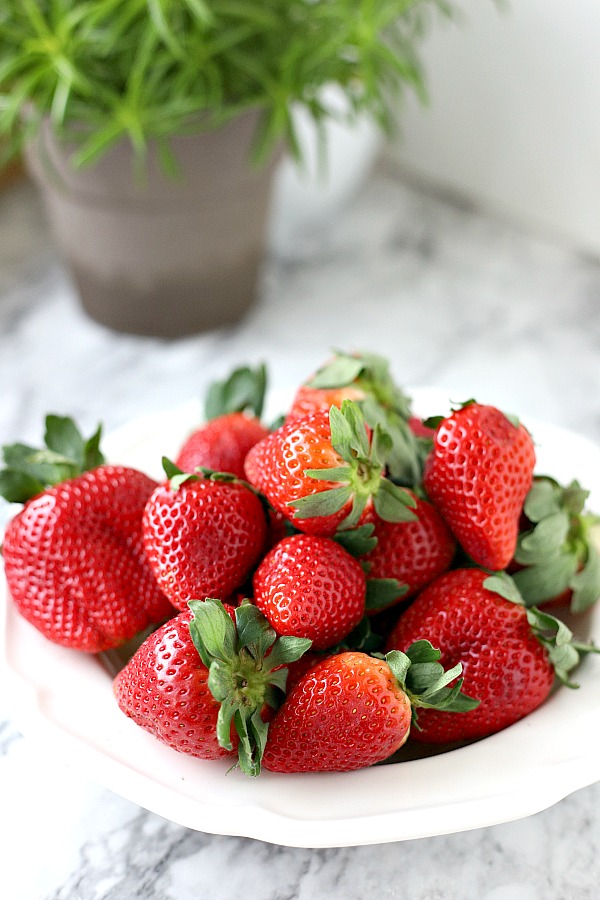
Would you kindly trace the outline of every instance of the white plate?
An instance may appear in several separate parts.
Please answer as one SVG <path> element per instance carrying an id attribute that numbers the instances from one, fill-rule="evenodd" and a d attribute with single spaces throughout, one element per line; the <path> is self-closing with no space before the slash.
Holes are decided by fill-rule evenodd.
<path id="1" fill-rule="evenodd" d="M 579 690 L 559 689 L 532 715 L 502 732 L 477 743 L 441 755 L 371 768 L 352 773 L 290 776 L 265 772 L 253 780 L 235 771 L 226 774 L 229 763 L 197 761 L 168 749 L 121 714 L 112 695 L 111 681 L 95 659 L 49 643 L 16 613 L 1 586 L 5 628 L 2 643 L 7 687 L 16 722 L 23 732 L 58 751 L 62 757 L 108 788 L 143 807 L 184 826 L 211 833 L 246 836 L 289 846 L 326 847 L 379 843 L 450 833 L 513 820 L 545 809 L 573 791 L 600 780 L 600 657 L 589 656 L 578 671 Z M 159 475 L 161 454 L 173 455 L 181 441 L 199 420 L 200 408 L 195 404 L 139 420 L 110 437 L 109 457 Z M 600 509 L 600 449 L 585 439 L 552 425 L 528 421 L 538 447 L 538 470 L 566 481 L 576 477 L 592 491 L 590 509 Z M 437 391 L 414 390 L 415 408 L 426 414 L 446 410 L 448 394 Z M 600 610 L 594 610 L 578 624 L 579 636 L 600 641 Z"/>

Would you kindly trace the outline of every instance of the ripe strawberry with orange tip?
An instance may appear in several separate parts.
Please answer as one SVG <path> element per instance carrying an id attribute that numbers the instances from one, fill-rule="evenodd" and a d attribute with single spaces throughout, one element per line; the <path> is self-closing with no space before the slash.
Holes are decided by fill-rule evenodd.
<path id="1" fill-rule="evenodd" d="M 39 450 L 21 443 L 3 447 L 5 467 L 0 473 L 0 494 L 10 501 L 24 504 L 23 509 L 8 523 L 2 549 L 6 576 L 12 600 L 23 617 L 53 642 L 87 652 L 96 653 L 120 646 L 153 623 L 159 623 L 175 612 L 157 585 L 145 557 L 142 539 L 142 518 L 146 502 L 158 484 L 133 468 L 106 464 L 99 448 L 100 430 L 85 441 L 72 419 L 51 415 L 46 418 L 45 449 Z"/>
<path id="2" fill-rule="evenodd" d="M 410 399 L 395 381 L 391 373 L 388 360 L 378 354 L 361 352 L 347 353 L 337 350 L 332 358 L 326 363 L 306 382 L 298 388 L 288 414 L 288 419 L 302 417 L 318 411 L 328 412 L 332 405 L 341 408 L 345 399 L 355 401 L 360 408 L 367 424 L 373 430 L 378 424 L 385 429 L 391 441 L 391 446 L 387 456 L 387 470 L 391 478 L 399 483 L 409 486 L 417 484 L 421 478 L 424 459 L 431 445 L 431 433 L 428 429 L 415 427 L 417 419 L 413 414 Z"/>
<path id="3" fill-rule="evenodd" d="M 410 494 L 386 477 L 386 462 L 391 449 L 390 437 L 379 424 L 371 431 L 366 423 L 360 407 L 353 401 L 345 400 L 340 410 L 333 405 L 328 412 L 318 411 L 303 418 L 290 420 L 253 448 L 246 457 L 245 470 L 247 478 L 268 500 L 273 507 L 289 519 L 296 528 L 304 532 L 330 537 L 341 527 L 350 528 L 359 524 L 363 513 L 371 504 L 381 518 L 391 521 L 406 521 L 412 517 L 411 508 L 415 503 Z"/>

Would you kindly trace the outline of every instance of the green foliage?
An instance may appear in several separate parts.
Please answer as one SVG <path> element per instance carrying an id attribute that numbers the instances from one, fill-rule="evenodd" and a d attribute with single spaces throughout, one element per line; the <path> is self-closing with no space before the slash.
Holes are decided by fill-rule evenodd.
<path id="1" fill-rule="evenodd" d="M 149 140 L 156 140 L 166 166 L 173 165 L 167 140 L 170 136 L 219 125 L 245 110 L 259 109 L 263 114 L 255 150 L 256 161 L 264 159 L 276 143 L 283 138 L 294 155 L 300 155 L 291 115 L 292 104 L 304 105 L 318 124 L 336 113 L 323 103 L 321 87 L 337 84 L 348 99 L 352 115 L 366 111 L 386 130 L 392 127 L 390 104 L 407 85 L 424 98 L 423 74 L 416 49 L 432 6 L 449 15 L 451 5 L 441 0 L 223 0 L 6 0 L 0 6 L 0 133 L 9 134 L 15 151 L 38 129 L 41 116 L 49 115 L 55 130 L 81 141 L 75 161 L 79 165 L 92 163 L 123 137 L 130 139 L 139 160 L 144 158 Z"/>

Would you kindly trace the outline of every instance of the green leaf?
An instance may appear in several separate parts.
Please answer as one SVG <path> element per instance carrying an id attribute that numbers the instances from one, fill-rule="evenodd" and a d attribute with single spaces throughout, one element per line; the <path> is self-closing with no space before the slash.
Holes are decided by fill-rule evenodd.
<path id="1" fill-rule="evenodd" d="M 331 406 L 329 414 L 330 430 L 331 436 L 330 440 L 333 447 L 340 456 L 346 461 L 351 462 L 354 460 L 353 450 L 355 438 L 350 421 L 336 406 Z"/>
<path id="2" fill-rule="evenodd" d="M 341 415 L 347 420 L 350 430 L 350 447 L 354 456 L 363 459 L 368 459 L 370 453 L 369 440 L 366 427 L 365 419 L 359 404 L 356 402 L 347 399 L 342 402 L 341 409 Z M 333 438 L 333 430 L 332 433 L 332 446 L 337 450 Z"/>
<path id="3" fill-rule="evenodd" d="M 42 488 L 56 484 L 77 474 L 79 470 L 72 462 L 67 461 L 50 451 L 41 451 L 23 444 L 18 443 L 10 445 L 4 445 L 3 454 L 7 469 L 15 470 L 31 477 L 37 484 L 41 484 Z M 24 496 L 22 502 L 28 499 L 32 494 Z"/>
<path id="4" fill-rule="evenodd" d="M 521 593 L 514 577 L 509 576 L 506 572 L 499 572 L 486 578 L 483 582 L 483 586 L 488 590 L 498 594 L 505 599 L 518 605 L 524 605 L 524 599 Z"/>
<path id="5" fill-rule="evenodd" d="M 554 667 L 556 675 L 561 682 L 570 688 L 578 686 L 569 679 L 569 672 L 578 665 L 580 658 L 579 649 L 572 643 L 573 634 L 565 623 L 548 613 L 542 611 L 535 607 L 527 609 L 527 619 L 535 636 L 545 648 L 548 653 L 549 660 Z M 594 647 L 586 647 L 587 650 L 596 652 Z"/>
<path id="6" fill-rule="evenodd" d="M 420 707 L 445 710 L 451 712 L 465 712 L 476 708 L 480 701 L 462 693 L 462 678 L 452 687 L 447 686 L 461 675 L 462 667 L 460 663 L 445 671 L 440 661 L 440 651 L 427 640 L 420 640 L 411 645 L 405 654 L 400 651 L 392 651 L 385 655 L 385 659 L 401 687 L 405 690 L 413 707 Z"/>
<path id="7" fill-rule="evenodd" d="M 600 597 L 600 555 L 591 545 L 588 549 L 588 557 L 583 569 L 572 576 L 569 585 L 573 590 L 571 609 L 574 613 L 581 613 L 591 607 Z"/>
<path id="8" fill-rule="evenodd" d="M 323 389 L 343 387 L 352 384 L 359 376 L 363 369 L 363 360 L 359 357 L 355 357 L 342 354 L 337 354 L 333 360 L 322 367 L 317 372 L 307 383 L 308 386 L 315 388 Z"/>
<path id="9" fill-rule="evenodd" d="M 441 658 L 441 651 L 433 646 L 428 640 L 422 639 L 413 643 L 407 650 L 407 654 L 412 664 L 436 662 Z"/>
<path id="10" fill-rule="evenodd" d="M 47 415 L 46 420 L 45 443 L 49 450 L 53 451 L 65 460 L 72 461 L 80 471 L 83 471 L 85 448 L 85 443 L 80 431 L 73 420 L 69 417 L 62 417 L 55 415 Z"/>
<path id="11" fill-rule="evenodd" d="M 13 469 L 7 468 L 0 471 L 0 495 L 6 500 L 11 503 L 24 503 L 31 498 L 42 492 L 45 488 L 45 484 L 26 473 Z"/>
<path id="12" fill-rule="evenodd" d="M 242 412 L 250 413 L 258 418 L 262 415 L 267 384 L 267 370 L 265 364 L 261 363 L 254 369 L 246 366 L 235 369 L 226 380 L 214 383 L 209 387 L 205 402 L 205 419 L 210 420 L 229 413 Z"/>
<path id="13" fill-rule="evenodd" d="M 351 486 L 343 486 L 338 488 L 334 488 L 309 495 L 290 501 L 287 505 L 295 509 L 295 518 L 300 519 L 332 515 L 340 511 L 352 496 L 353 490 Z"/>
<path id="14" fill-rule="evenodd" d="M 306 469 L 303 474 L 316 480 L 322 480 L 334 482 L 347 483 L 350 479 L 353 470 L 348 466 L 343 466 L 339 467 L 335 467 L 319 469 Z"/>
<path id="15" fill-rule="evenodd" d="M 49 415 L 46 417 L 45 448 L 37 449 L 21 442 L 3 446 L 2 453 L 6 468 L 0 471 L 0 494 L 12 502 L 24 503 L 32 497 L 42 492 L 46 488 L 72 478 L 103 463 L 104 459 L 99 449 L 101 430 L 100 426 L 92 437 L 85 442 L 72 418 Z"/>
<path id="16" fill-rule="evenodd" d="M 526 605 L 531 606 L 552 599 L 561 594 L 568 588 L 578 567 L 578 559 L 571 553 L 560 553 L 538 564 L 530 566 L 515 573 L 513 579 L 524 599 Z"/>
<path id="17" fill-rule="evenodd" d="M 570 523 L 568 514 L 563 510 L 545 516 L 536 524 L 533 530 L 525 533 L 519 537 L 518 545 L 515 555 L 516 561 L 524 565 L 529 565 L 545 561 L 560 550 L 566 540 L 569 531 Z"/>
<path id="18" fill-rule="evenodd" d="M 102 433 L 102 426 L 99 426 L 95 433 L 88 439 L 84 442 L 83 455 L 83 467 L 85 471 L 93 469 L 104 464 L 105 458 L 100 449 L 100 444 Z"/>
<path id="19" fill-rule="evenodd" d="M 392 650 L 385 655 L 385 660 L 390 668 L 396 679 L 401 687 L 405 685 L 406 677 L 411 665 L 411 661 L 408 655 L 398 650 Z"/>
<path id="20" fill-rule="evenodd" d="M 578 482 L 573 480 L 566 488 L 562 489 L 561 501 L 563 506 L 571 516 L 577 517 L 581 515 L 584 509 L 585 505 L 590 493 L 588 490 L 582 488 Z"/>
<path id="21" fill-rule="evenodd" d="M 374 533 L 375 527 L 373 523 L 368 523 L 352 529 L 339 529 L 334 536 L 334 540 L 347 550 L 352 556 L 357 557 L 365 556 L 369 553 L 377 546 L 378 540 Z"/>
<path id="22" fill-rule="evenodd" d="M 550 515 L 560 512 L 561 508 L 558 483 L 552 479 L 544 476 L 535 478 L 524 502 L 524 510 L 525 514 L 530 521 L 535 523 L 540 521 Z"/>
<path id="23" fill-rule="evenodd" d="M 402 522 L 415 521 L 417 516 L 410 510 L 416 506 L 416 502 L 412 496 L 389 480 L 384 478 L 380 483 L 379 487 L 373 498 L 373 505 L 378 516 L 385 521 L 392 522 Z"/>
<path id="24" fill-rule="evenodd" d="M 276 639 L 276 633 L 266 618 L 256 606 L 246 599 L 235 611 L 236 624 L 239 647 L 248 649 L 252 656 L 257 660 L 262 658 L 272 646 Z"/>
<path id="25" fill-rule="evenodd" d="M 237 707 L 230 697 L 220 704 L 217 720 L 216 734 L 219 745 L 226 750 L 230 751 L 234 748 L 231 739 L 231 723 L 237 711 Z"/>
<path id="26" fill-rule="evenodd" d="M 399 583 L 399 580 L 392 578 L 367 578 L 367 587 L 365 608 L 369 611 L 382 610 L 394 604 L 406 594 L 408 590 L 408 585 Z"/>
<path id="27" fill-rule="evenodd" d="M 234 661 L 236 653 L 236 633 L 235 626 L 220 600 L 208 598 L 202 601 L 192 600 L 188 604 L 195 616 L 190 623 L 190 630 L 193 641 L 205 665 L 209 662 L 209 668 L 212 661 L 219 660 Z"/>
<path id="28" fill-rule="evenodd" d="M 308 639 L 285 635 L 278 638 L 266 660 L 271 668 L 275 668 L 287 665 L 300 659 L 305 652 L 310 648 L 312 641 Z"/>

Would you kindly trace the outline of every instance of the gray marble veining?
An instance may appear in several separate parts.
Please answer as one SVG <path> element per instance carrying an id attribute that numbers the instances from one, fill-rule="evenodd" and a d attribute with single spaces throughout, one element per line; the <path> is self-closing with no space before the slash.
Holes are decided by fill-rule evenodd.
<path id="1" fill-rule="evenodd" d="M 172 342 L 114 334 L 86 319 L 56 253 L 36 193 L 27 182 L 0 196 L 0 442 L 40 440 L 43 416 L 48 410 L 71 413 L 88 429 L 102 419 L 108 431 L 139 414 L 201 396 L 207 384 L 239 363 L 267 360 L 273 384 L 289 388 L 306 377 L 333 347 L 374 349 L 390 357 L 397 379 L 405 384 L 444 386 L 455 400 L 470 396 L 575 429 L 600 443 L 600 264 L 551 241 L 404 184 L 382 166 L 352 203 L 328 226 L 304 235 L 266 261 L 260 302 L 240 327 Z M 242 894 L 250 900 L 305 900 L 328 897 L 361 900 L 368 895 L 419 900 L 595 900 L 600 879 L 600 785 L 584 789 L 529 819 L 464 833 L 400 843 L 326 850 L 291 849 L 242 838 L 213 836 L 190 831 L 140 809 L 90 781 L 50 755 L 32 738 L 22 738 L 12 723 L 8 699 L 0 699 L 0 744 L 1 846 L 8 851 L 2 870 L 8 900 L 226 900 Z"/>

